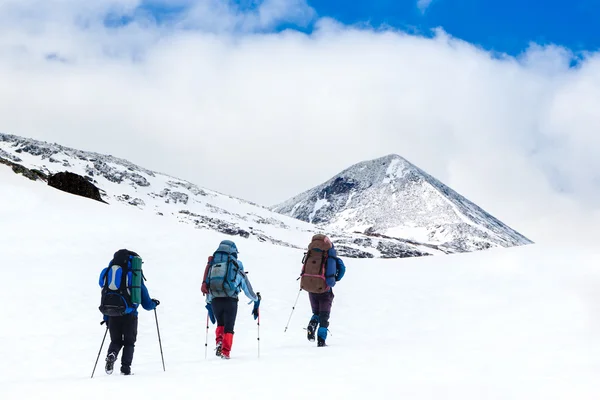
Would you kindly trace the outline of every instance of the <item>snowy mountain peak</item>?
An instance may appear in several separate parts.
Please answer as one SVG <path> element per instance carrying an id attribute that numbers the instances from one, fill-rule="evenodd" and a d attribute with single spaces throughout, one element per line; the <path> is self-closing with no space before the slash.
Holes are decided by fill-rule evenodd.
<path id="1" fill-rule="evenodd" d="M 400 238 L 438 246 L 456 251 L 469 251 L 499 246 L 506 247 L 532 243 L 527 238 L 504 224 L 479 207 L 399 155 L 391 154 L 383 157 L 358 163 L 350 167 L 323 183 L 272 208 L 276 212 L 329 228 L 381 236 Z"/>
<path id="2" fill-rule="evenodd" d="M 323 197 L 334 194 L 339 194 L 359 190 L 365 190 L 377 183 L 392 183 L 398 179 L 403 177 L 418 169 L 401 156 L 395 154 L 391 154 L 386 156 L 372 160 L 360 162 L 346 169 L 322 185 L 322 193 Z M 300 197 L 311 191 L 308 191 L 296 197 Z"/>

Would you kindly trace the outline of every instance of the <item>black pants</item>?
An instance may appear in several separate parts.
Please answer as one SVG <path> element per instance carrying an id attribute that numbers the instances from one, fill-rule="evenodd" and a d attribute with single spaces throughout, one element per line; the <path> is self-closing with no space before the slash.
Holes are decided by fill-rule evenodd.
<path id="1" fill-rule="evenodd" d="M 238 298 L 222 298 L 218 297 L 220 298 L 215 298 L 211 301 L 213 312 L 217 321 L 217 326 L 224 326 L 224 333 L 234 333 L 234 328 L 237 314 L 238 306 Z"/>
<path id="2" fill-rule="evenodd" d="M 119 317 L 110 317 L 108 323 L 110 334 L 111 342 L 108 349 L 108 354 L 114 352 L 116 356 L 123 347 L 123 353 L 121 359 L 121 365 L 125 367 L 130 367 L 132 363 L 135 344 L 137 337 L 138 317 L 134 315 L 130 314 Z"/>

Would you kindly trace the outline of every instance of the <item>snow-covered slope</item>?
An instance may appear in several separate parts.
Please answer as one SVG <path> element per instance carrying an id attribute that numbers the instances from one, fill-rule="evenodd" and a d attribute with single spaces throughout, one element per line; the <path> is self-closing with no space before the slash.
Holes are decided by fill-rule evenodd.
<path id="1" fill-rule="evenodd" d="M 263 206 L 201 187 L 189 182 L 138 166 L 126 160 L 107 155 L 78 150 L 55 144 L 0 133 L 0 169 L 2 159 L 48 174 L 67 171 L 84 176 L 101 190 L 101 196 L 109 205 L 125 204 L 132 208 L 149 212 L 195 226 L 200 229 L 206 229 L 263 242 L 267 242 L 294 248 L 305 248 L 314 233 L 324 232 L 334 239 L 340 254 L 353 257 L 383 257 L 388 258 L 443 254 L 447 252 L 432 246 L 392 239 L 370 237 L 362 234 L 356 234 L 339 229 L 328 229 L 276 213 Z"/>
<path id="2" fill-rule="evenodd" d="M 283 333 L 299 288 L 296 278 L 302 250 L 197 229 L 153 213 L 143 213 L 124 203 L 107 205 L 47 188 L 42 182 L 29 181 L 0 166 L 0 240 L 3 260 L 0 264 L 0 398 L 4 400 L 36 399 L 87 400 L 112 398 L 169 399 L 351 399 L 470 400 L 596 400 L 600 391 L 600 311 L 600 272 L 594 262 L 600 255 L 596 249 L 530 246 L 507 249 L 494 249 L 448 257 L 421 257 L 398 260 L 346 260 L 347 274 L 336 286 L 327 348 L 318 348 L 304 338 L 310 311 L 306 292 L 301 294 L 287 332 Z M 105 342 L 94 379 L 89 378 L 103 338 L 105 326 L 100 326 L 98 275 L 117 248 L 132 248 L 144 257 L 144 269 L 151 296 L 162 300 L 157 312 L 166 368 L 163 373 L 154 314 L 141 310 L 132 376 L 104 375 L 102 362 L 108 346 Z M 199 288 L 206 257 L 223 238 L 235 239 L 254 288 L 262 293 L 260 335 L 243 296 L 240 301 L 231 361 L 218 360 L 212 353 L 214 345 L 214 324 L 208 331 L 208 356 L 205 360 L 206 312 Z"/>
<path id="3" fill-rule="evenodd" d="M 389 155 L 384 157 L 359 163 L 343 171 L 326 182 L 276 206 L 270 207 L 273 211 L 332 229 L 407 239 L 436 245 L 448 250 L 461 252 L 500 246 L 507 247 L 528 244 L 532 242 L 441 182 L 398 155 Z"/>

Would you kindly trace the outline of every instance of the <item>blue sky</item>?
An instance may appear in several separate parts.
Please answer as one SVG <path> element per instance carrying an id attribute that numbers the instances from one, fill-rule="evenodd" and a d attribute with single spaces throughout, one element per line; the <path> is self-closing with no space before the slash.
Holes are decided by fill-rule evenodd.
<path id="1" fill-rule="evenodd" d="M 363 0 L 352 2 L 341 0 L 310 0 L 309 3 L 322 15 L 330 15 L 344 22 L 353 23 L 368 20 L 375 26 L 383 23 L 402 28 L 415 27 L 423 32 L 439 25 L 452 35 L 488 49 L 515 54 L 524 50 L 531 40 L 541 44 L 554 43 L 576 50 L 591 50 L 600 47 L 600 2 L 593 0 L 526 0 L 433 0 L 423 14 L 417 7 L 415 1 L 405 0 Z"/>
<path id="2" fill-rule="evenodd" d="M 411 32 L 417 32 L 424 35 L 430 35 L 431 29 L 440 26 L 451 35 L 490 50 L 516 55 L 524 51 L 532 41 L 541 44 L 557 44 L 576 51 L 588 50 L 593 51 L 600 48 L 600 28 L 597 23 L 600 19 L 600 0 L 572 0 L 568 1 L 548 0 L 529 0 L 525 2 L 518 0 L 419 0 L 430 5 L 423 11 L 418 6 L 418 0 L 307 0 L 308 5 L 315 9 L 317 17 L 330 17 L 346 24 L 356 24 L 376 27 L 389 26 Z M 151 13 L 159 20 L 163 21 L 186 9 L 180 1 L 174 6 L 157 5 L 151 0 L 143 7 L 143 11 Z M 259 0 L 240 0 L 234 2 L 243 10 L 255 8 Z M 292 28 L 310 32 L 313 26 L 310 22 L 307 26 L 281 25 L 274 29 Z M 118 24 L 129 19 L 111 19 Z"/>

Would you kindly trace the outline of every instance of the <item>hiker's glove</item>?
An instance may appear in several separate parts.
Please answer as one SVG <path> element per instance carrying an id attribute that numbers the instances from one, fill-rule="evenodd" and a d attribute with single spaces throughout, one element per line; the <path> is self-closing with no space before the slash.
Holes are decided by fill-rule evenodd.
<path id="1" fill-rule="evenodd" d="M 258 318 L 259 313 L 259 309 L 261 298 L 260 293 L 257 293 L 258 300 L 254 302 L 254 307 L 252 311 L 252 314 L 255 320 Z"/>
<path id="2" fill-rule="evenodd" d="M 160 301 L 156 299 L 151 299 L 153 303 L 154 302 L 155 303 L 155 307 L 159 305 L 160 303 Z"/>
<path id="3" fill-rule="evenodd" d="M 213 325 L 214 323 L 215 325 L 216 320 L 212 309 L 212 305 L 210 304 L 208 304 L 205 306 L 208 311 L 208 314 L 210 319 Z"/>

